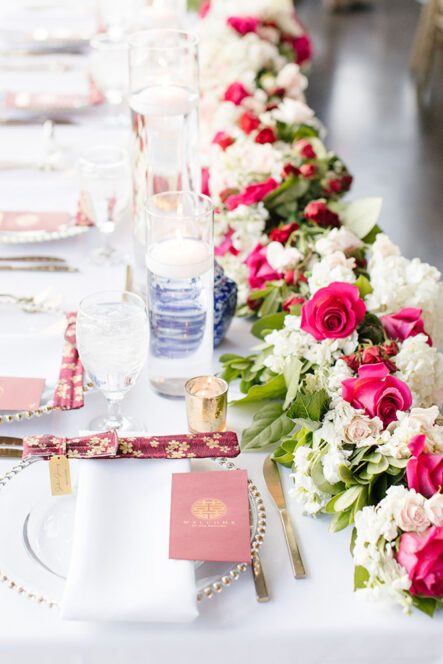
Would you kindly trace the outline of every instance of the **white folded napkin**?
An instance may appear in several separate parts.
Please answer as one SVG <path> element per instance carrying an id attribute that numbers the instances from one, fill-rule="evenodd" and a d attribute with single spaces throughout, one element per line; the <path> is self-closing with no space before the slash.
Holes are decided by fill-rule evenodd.
<path id="1" fill-rule="evenodd" d="M 47 386 L 54 390 L 59 374 L 63 355 L 64 335 L 67 320 L 61 315 L 59 320 L 50 325 L 38 327 L 36 318 L 32 319 L 35 324 L 35 330 L 31 324 L 27 330 L 20 332 L 20 321 L 28 322 L 25 317 L 38 316 L 38 314 L 28 314 L 19 311 L 11 313 L 11 322 L 7 333 L 0 333 L 0 376 L 45 378 Z"/>
<path id="2" fill-rule="evenodd" d="M 75 620 L 118 621 L 185 622 L 195 619 L 198 615 L 193 562 L 168 559 L 171 486 L 171 473 L 176 472 L 190 472 L 190 460 L 167 460 L 133 459 L 103 460 L 79 460 L 79 480 L 73 545 L 68 576 L 62 603 L 62 618 Z"/>

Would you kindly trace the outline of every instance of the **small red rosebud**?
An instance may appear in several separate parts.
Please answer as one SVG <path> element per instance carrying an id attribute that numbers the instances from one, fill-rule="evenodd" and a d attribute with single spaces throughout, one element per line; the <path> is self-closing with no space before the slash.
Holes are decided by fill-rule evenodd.
<path id="1" fill-rule="evenodd" d="M 396 341 L 392 341 L 388 344 L 384 344 L 383 346 L 383 350 L 388 357 L 394 356 L 398 353 L 398 349 L 397 344 L 394 342 Z"/>
<path id="2" fill-rule="evenodd" d="M 270 143 L 274 143 L 277 139 L 275 132 L 270 127 L 266 127 L 259 132 L 255 138 L 255 142 L 261 144 Z"/>
<path id="3" fill-rule="evenodd" d="M 341 223 L 337 214 L 332 211 L 321 201 L 311 201 L 306 207 L 304 211 L 305 217 L 323 227 L 340 227 Z"/>
<path id="4" fill-rule="evenodd" d="M 246 111 L 240 118 L 239 124 L 241 129 L 247 134 L 249 134 L 256 129 L 257 129 L 260 124 L 260 120 L 252 112 Z"/>
<path id="5" fill-rule="evenodd" d="M 284 275 L 284 280 L 287 285 L 292 285 L 294 282 L 295 271 L 293 270 L 288 270 Z"/>
<path id="6" fill-rule="evenodd" d="M 342 184 L 341 180 L 338 179 L 328 180 L 328 184 L 325 190 L 329 193 L 340 193 L 342 189 Z"/>
<path id="7" fill-rule="evenodd" d="M 356 354 L 352 354 L 347 356 L 343 356 L 339 359 L 342 359 L 347 365 L 351 370 L 355 372 L 358 371 L 360 364 L 358 357 Z"/>
<path id="8" fill-rule="evenodd" d="M 221 131 L 218 131 L 220 132 L 217 132 L 212 141 L 213 144 L 216 144 L 220 146 L 223 151 L 224 151 L 231 145 L 235 142 L 234 139 L 225 132 Z"/>
<path id="9" fill-rule="evenodd" d="M 292 175 L 297 178 L 300 174 L 300 171 L 301 170 L 289 163 L 288 163 L 283 166 L 281 176 L 284 180 L 285 179 Z"/>
<path id="10" fill-rule="evenodd" d="M 259 309 L 262 303 L 262 299 L 252 298 L 248 297 L 246 301 L 247 305 L 250 310 L 255 311 Z"/>
<path id="11" fill-rule="evenodd" d="M 316 176 L 316 168 L 314 164 L 305 164 L 300 167 L 300 171 L 304 178 L 306 179 L 310 179 Z"/>
<path id="12" fill-rule="evenodd" d="M 292 296 L 291 296 L 284 301 L 282 305 L 282 309 L 287 312 L 289 312 L 292 305 L 293 306 L 298 304 L 302 304 L 305 302 L 305 298 L 300 296 L 294 296 L 296 295 Z"/>
<path id="13" fill-rule="evenodd" d="M 294 147 L 299 151 L 301 156 L 308 159 L 316 159 L 316 154 L 310 142 L 306 139 L 301 139 L 295 143 Z"/>
<path id="14" fill-rule="evenodd" d="M 308 280 L 303 273 L 301 273 L 298 278 L 297 281 L 301 281 L 305 283 L 308 283 Z"/>
<path id="15" fill-rule="evenodd" d="M 280 228 L 276 228 L 271 231 L 270 236 L 271 241 L 276 241 L 285 244 L 289 238 L 292 233 L 296 230 L 298 230 L 299 226 L 297 223 L 293 222 L 294 223 L 287 224 Z"/>
<path id="16" fill-rule="evenodd" d="M 342 190 L 347 192 L 350 188 L 352 184 L 353 180 L 353 176 L 348 173 L 342 177 Z"/>

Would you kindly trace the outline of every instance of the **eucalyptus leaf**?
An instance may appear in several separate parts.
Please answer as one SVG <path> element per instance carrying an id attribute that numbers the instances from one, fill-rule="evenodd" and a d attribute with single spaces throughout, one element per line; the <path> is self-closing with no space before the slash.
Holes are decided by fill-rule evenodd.
<path id="1" fill-rule="evenodd" d="M 348 510 L 347 512 L 341 512 L 336 514 L 331 521 L 329 527 L 329 533 L 337 532 L 343 529 L 348 526 L 351 521 L 352 515 Z"/>
<path id="2" fill-rule="evenodd" d="M 262 400 L 283 398 L 286 393 L 286 383 L 283 375 L 279 374 L 266 383 L 265 384 L 255 385 L 251 387 L 247 395 L 243 398 L 232 402 L 231 405 L 236 406 L 251 403 Z"/>
<path id="3" fill-rule="evenodd" d="M 335 502 L 334 507 L 335 512 L 342 512 L 347 509 L 359 498 L 362 488 L 361 486 L 353 486 L 341 493 L 337 501 Z"/>
<path id="4" fill-rule="evenodd" d="M 332 484 L 328 482 L 324 476 L 322 460 L 323 455 L 318 457 L 318 458 L 311 467 L 310 472 L 311 477 L 318 489 L 324 492 L 329 494 L 334 495 L 343 490 L 343 483 Z"/>
<path id="5" fill-rule="evenodd" d="M 273 330 L 281 330 L 284 326 L 284 321 L 287 314 L 284 312 L 280 312 L 261 317 L 261 318 L 255 321 L 251 328 L 251 332 L 256 338 L 263 339 L 266 334 Z"/>
<path id="6" fill-rule="evenodd" d="M 342 223 L 358 237 L 362 239 L 368 235 L 377 223 L 382 207 L 382 199 L 378 197 L 372 197 L 370 198 L 363 198 L 348 204 L 342 211 L 340 216 Z"/>
<path id="7" fill-rule="evenodd" d="M 259 310 L 259 316 L 262 317 L 277 313 L 280 307 L 281 296 L 278 288 L 273 288 L 265 298 Z"/>
<path id="8" fill-rule="evenodd" d="M 367 582 L 369 579 L 369 574 L 365 567 L 359 565 L 355 567 L 354 574 L 354 590 L 362 589 L 366 587 Z"/>
<path id="9" fill-rule="evenodd" d="M 254 449 L 259 450 L 269 449 L 292 431 L 294 424 L 286 415 L 283 411 L 281 404 L 275 403 L 267 404 L 256 413 L 250 426 L 243 431 L 241 442 L 241 450 L 247 451 Z"/>
<path id="10" fill-rule="evenodd" d="M 429 597 L 413 596 L 412 599 L 413 605 L 418 609 L 426 614 L 431 617 L 433 617 L 435 611 L 436 605 L 436 599 Z"/>
<path id="11" fill-rule="evenodd" d="M 302 365 L 301 361 L 295 357 L 291 357 L 289 364 L 286 365 L 284 369 L 284 378 L 286 383 L 287 389 L 286 396 L 283 407 L 285 411 L 294 398 L 297 392 L 299 384 Z"/>

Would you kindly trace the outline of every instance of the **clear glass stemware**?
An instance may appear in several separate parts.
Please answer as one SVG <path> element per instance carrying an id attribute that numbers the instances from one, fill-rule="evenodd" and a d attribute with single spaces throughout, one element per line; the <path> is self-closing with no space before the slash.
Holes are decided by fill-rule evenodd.
<path id="1" fill-rule="evenodd" d="M 121 407 L 123 398 L 134 385 L 146 360 L 148 345 L 148 322 L 146 306 L 142 299 L 135 294 L 123 291 L 105 291 L 88 296 L 81 301 L 77 320 L 77 343 L 81 361 L 96 387 L 101 390 L 107 400 L 108 410 L 107 414 L 96 418 L 89 424 L 92 431 L 105 431 L 113 429 L 131 431 L 141 430 L 143 425 L 123 415 Z"/>

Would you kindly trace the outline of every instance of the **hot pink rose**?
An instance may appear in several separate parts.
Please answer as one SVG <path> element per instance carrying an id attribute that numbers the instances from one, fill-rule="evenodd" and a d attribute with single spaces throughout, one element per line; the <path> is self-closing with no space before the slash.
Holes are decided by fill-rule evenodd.
<path id="1" fill-rule="evenodd" d="M 248 284 L 251 289 L 259 289 L 263 288 L 266 282 L 279 279 L 281 275 L 272 268 L 267 261 L 266 255 L 267 251 L 267 247 L 258 243 L 254 250 L 249 255 L 244 262 L 249 268 Z"/>
<path id="2" fill-rule="evenodd" d="M 199 10 L 199 16 L 200 18 L 204 18 L 210 10 L 211 4 L 210 0 L 207 0 L 201 4 Z"/>
<path id="3" fill-rule="evenodd" d="M 223 131 L 218 131 L 215 135 L 212 141 L 213 144 L 216 144 L 220 146 L 223 151 L 235 142 L 233 138 Z"/>
<path id="4" fill-rule="evenodd" d="M 365 305 L 356 286 L 342 282 L 334 282 L 328 286 L 320 289 L 314 294 L 312 298 L 303 305 L 301 315 L 301 329 L 311 334 L 318 340 L 329 338 L 343 338 L 349 336 L 363 319 L 366 309 Z"/>
<path id="5" fill-rule="evenodd" d="M 410 591 L 413 595 L 420 593 L 428 596 L 443 597 L 443 526 L 438 527 L 433 526 L 421 533 L 408 532 L 401 535 L 398 552 L 396 556 L 397 562 L 405 568 L 412 583 Z"/>
<path id="6" fill-rule="evenodd" d="M 310 40 L 308 36 L 305 34 L 293 39 L 292 44 L 294 50 L 296 54 L 296 64 L 301 65 L 312 58 L 312 45 Z"/>
<path id="7" fill-rule="evenodd" d="M 241 35 L 245 35 L 251 32 L 256 32 L 257 27 L 260 21 L 254 17 L 246 16 L 244 17 L 229 17 L 227 20 L 228 25 L 229 25 Z"/>
<path id="8" fill-rule="evenodd" d="M 234 255 L 238 255 L 239 251 L 234 248 L 232 241 L 232 236 L 235 230 L 229 228 L 227 232 L 223 241 L 217 246 L 215 248 L 214 252 L 216 256 L 222 256 L 229 252 Z"/>
<path id="9" fill-rule="evenodd" d="M 439 491 L 443 490 L 443 455 L 439 454 L 430 454 L 424 453 L 426 439 L 426 435 L 415 435 L 409 442 L 408 447 L 413 456 L 408 462 L 406 469 L 406 474 L 409 488 L 413 489 L 427 498 L 429 498 Z"/>
<path id="10" fill-rule="evenodd" d="M 421 317 L 422 309 L 409 307 L 401 310 L 394 314 L 381 316 L 381 320 L 389 337 L 398 341 L 403 341 L 407 338 L 422 333 L 426 335 L 428 339 L 428 344 L 432 346 L 432 340 L 425 330 L 423 321 Z"/>
<path id="11" fill-rule="evenodd" d="M 226 198 L 225 203 L 230 210 L 234 210 L 241 204 L 249 206 L 262 200 L 270 193 L 279 186 L 278 182 L 272 178 L 270 178 L 264 182 L 248 186 L 241 194 L 231 195 Z"/>
<path id="12" fill-rule="evenodd" d="M 234 82 L 229 86 L 225 92 L 224 97 L 224 101 L 230 101 L 236 105 L 240 105 L 243 100 L 250 95 L 250 94 L 243 85 L 242 83 L 238 82 Z"/>
<path id="13" fill-rule="evenodd" d="M 358 378 L 349 378 L 342 381 L 342 398 L 350 403 L 354 408 L 363 409 L 371 417 L 377 416 L 382 420 L 385 428 L 391 422 L 397 419 L 397 410 L 409 410 L 412 404 L 412 397 L 408 386 L 402 381 L 389 374 L 389 369 L 382 363 L 359 366 Z"/>

